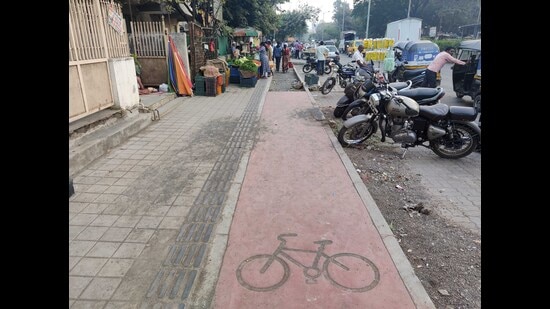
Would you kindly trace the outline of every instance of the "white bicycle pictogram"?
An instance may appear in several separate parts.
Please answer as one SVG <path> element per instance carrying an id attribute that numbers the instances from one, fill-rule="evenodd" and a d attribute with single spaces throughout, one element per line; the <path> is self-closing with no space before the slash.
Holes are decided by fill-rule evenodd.
<path id="1" fill-rule="evenodd" d="M 316 283 L 316 279 L 322 275 L 334 285 L 345 290 L 355 292 L 365 292 L 375 287 L 380 282 L 380 273 L 376 265 L 366 257 L 353 253 L 339 253 L 332 255 L 327 255 L 324 251 L 326 245 L 331 244 L 333 240 L 320 240 L 313 243 L 319 245 L 316 251 L 286 247 L 286 237 L 297 236 L 295 233 L 279 234 L 277 238 L 281 242 L 273 254 L 261 254 L 252 256 L 241 262 L 236 271 L 238 282 L 244 287 L 251 290 L 261 292 L 270 291 L 280 287 L 289 279 L 290 273 L 289 265 L 283 258 L 302 268 L 307 283 Z M 306 266 L 288 254 L 289 251 L 308 253 L 316 253 L 310 266 Z M 325 258 L 322 269 L 318 268 L 321 257 Z"/>

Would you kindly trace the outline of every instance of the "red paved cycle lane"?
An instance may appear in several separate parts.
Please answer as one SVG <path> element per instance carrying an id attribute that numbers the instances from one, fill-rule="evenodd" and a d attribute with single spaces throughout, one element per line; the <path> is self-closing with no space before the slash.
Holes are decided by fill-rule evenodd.
<path id="1" fill-rule="evenodd" d="M 259 140 L 252 151 L 230 229 L 229 239 L 215 292 L 214 308 L 416 308 L 383 242 L 335 149 L 321 123 L 313 119 L 311 114 L 312 106 L 305 92 L 268 92 L 261 116 Z M 337 256 L 334 260 L 350 268 L 347 272 L 335 263 L 328 263 L 328 274 L 332 279 L 327 278 L 324 273 L 315 278 L 306 278 L 301 268 L 281 253 L 263 274 L 258 270 L 266 264 L 267 258 L 248 259 L 261 254 L 272 255 L 280 244 L 279 235 L 293 233 L 298 236 L 286 236 L 286 247 L 308 250 L 314 252 L 284 251 L 298 262 L 311 267 L 320 244 L 313 243 L 320 240 L 331 240 L 332 244 L 325 244 L 324 253 L 330 256 L 340 253 L 354 253 L 350 255 Z M 325 257 L 321 257 L 317 263 L 322 273 Z M 284 261 L 288 266 L 287 272 L 279 261 Z M 308 274 L 315 277 L 316 272 L 309 269 Z M 279 284 L 286 274 L 289 279 Z"/>

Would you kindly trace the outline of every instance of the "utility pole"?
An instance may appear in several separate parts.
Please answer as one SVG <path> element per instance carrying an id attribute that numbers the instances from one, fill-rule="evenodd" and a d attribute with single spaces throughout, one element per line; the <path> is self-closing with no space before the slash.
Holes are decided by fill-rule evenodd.
<path id="1" fill-rule="evenodd" d="M 344 8 L 344 1 L 342 0 L 341 4 L 342 6 L 342 33 L 344 30 L 344 19 L 345 21 L 344 16 L 345 11 Z"/>
<path id="2" fill-rule="evenodd" d="M 407 17 L 408 19 L 410 16 L 411 4 L 411 0 L 409 0 L 408 10 Z"/>
<path id="3" fill-rule="evenodd" d="M 369 38 L 368 37 L 369 24 L 370 18 L 370 12 L 371 0 L 369 0 L 368 3 L 367 19 L 366 26 L 366 30 L 365 39 Z"/>

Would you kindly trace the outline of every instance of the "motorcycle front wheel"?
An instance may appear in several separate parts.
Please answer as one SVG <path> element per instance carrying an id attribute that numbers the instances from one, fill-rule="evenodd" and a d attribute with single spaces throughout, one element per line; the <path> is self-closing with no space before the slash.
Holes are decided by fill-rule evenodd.
<path id="1" fill-rule="evenodd" d="M 323 84 L 321 88 L 321 93 L 325 95 L 331 92 L 331 91 L 334 87 L 336 83 L 336 78 L 334 77 L 329 77 Z"/>
<path id="2" fill-rule="evenodd" d="M 357 106 L 353 106 L 355 107 L 348 106 L 344 112 L 341 117 L 344 121 L 354 116 L 361 114 L 365 114 L 369 112 L 370 111 L 370 107 L 367 111 L 364 110 L 366 106 L 363 104 L 367 104 L 365 103 L 361 104 L 363 105 Z"/>
<path id="3" fill-rule="evenodd" d="M 332 67 L 330 65 L 326 64 L 325 65 L 324 70 L 324 74 L 331 74 L 332 72 Z"/>
<path id="4" fill-rule="evenodd" d="M 308 63 L 309 64 L 305 64 L 302 69 L 304 73 L 310 73 L 312 70 L 312 66 Z"/>
<path id="5" fill-rule="evenodd" d="M 447 134 L 430 142 L 430 147 L 433 152 L 442 158 L 451 159 L 458 159 L 469 155 L 476 149 L 480 141 L 480 137 L 474 129 L 466 125 L 455 123 L 453 125 L 452 134 Z"/>
<path id="6" fill-rule="evenodd" d="M 360 144 L 369 138 L 372 134 L 376 132 L 377 128 L 376 122 L 372 120 L 357 123 L 348 128 L 344 126 L 341 128 L 338 134 L 338 140 L 342 146 L 347 146 Z"/>

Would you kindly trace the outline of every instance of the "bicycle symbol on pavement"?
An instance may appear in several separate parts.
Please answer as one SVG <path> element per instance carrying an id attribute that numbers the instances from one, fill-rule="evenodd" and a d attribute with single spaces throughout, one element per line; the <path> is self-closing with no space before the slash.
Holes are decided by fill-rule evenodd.
<path id="1" fill-rule="evenodd" d="M 298 235 L 294 233 L 281 234 L 276 238 L 281 242 L 273 254 L 259 254 L 250 257 L 241 262 L 236 271 L 238 282 L 244 287 L 251 290 L 261 292 L 270 291 L 279 288 L 289 279 L 290 273 L 289 265 L 283 258 L 293 263 L 301 268 L 308 284 L 317 283 L 316 279 L 322 275 L 332 284 L 342 289 L 353 292 L 364 292 L 372 289 L 380 282 L 380 273 L 376 265 L 366 257 L 353 253 L 338 253 L 330 256 L 323 252 L 327 244 L 331 244 L 333 240 L 320 240 L 313 243 L 319 245 L 316 251 L 286 247 L 286 237 L 293 237 Z M 311 266 L 304 265 L 288 254 L 290 251 L 310 253 L 315 253 Z M 318 268 L 321 257 L 325 258 L 322 269 Z"/>

